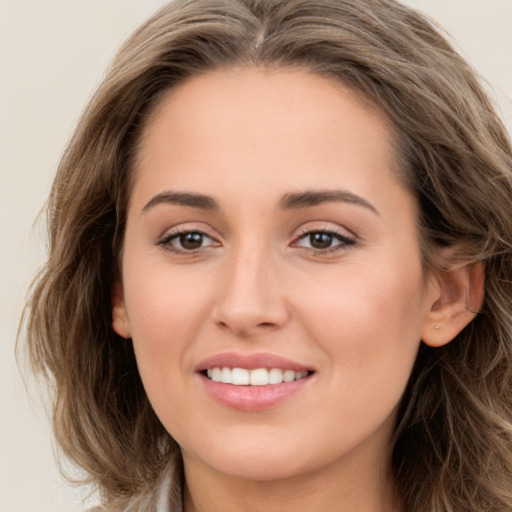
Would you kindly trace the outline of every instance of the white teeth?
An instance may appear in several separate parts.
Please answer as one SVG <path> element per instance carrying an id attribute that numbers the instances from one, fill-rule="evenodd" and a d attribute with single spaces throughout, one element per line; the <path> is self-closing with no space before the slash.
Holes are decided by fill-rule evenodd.
<path id="1" fill-rule="evenodd" d="M 211 379 L 215 382 L 221 382 L 222 374 L 222 370 L 219 368 L 216 367 L 212 369 L 212 374 Z"/>
<path id="2" fill-rule="evenodd" d="M 233 368 L 231 371 L 231 379 L 232 379 L 231 383 L 235 385 L 249 385 L 250 381 L 250 375 L 248 370 L 240 368 Z"/>
<path id="3" fill-rule="evenodd" d="M 226 384 L 241 385 L 262 386 L 270 384 L 279 384 L 283 382 L 291 382 L 295 380 L 300 380 L 308 375 L 308 371 L 296 372 L 292 370 L 284 370 L 277 368 L 268 369 L 264 368 L 249 370 L 241 368 L 215 367 L 207 370 L 207 375 L 212 381 Z"/>
<path id="4" fill-rule="evenodd" d="M 224 367 L 223 369 L 222 367 L 221 378 L 221 382 L 224 383 L 232 383 L 232 373 L 230 369 L 231 368 Z"/>
<path id="5" fill-rule="evenodd" d="M 290 382 L 294 380 L 295 380 L 295 372 L 292 370 L 285 370 L 283 374 L 283 381 L 286 382 Z"/>
<path id="6" fill-rule="evenodd" d="M 268 373 L 268 380 L 269 384 L 278 384 L 283 382 L 283 371 L 280 369 L 276 368 L 272 368 Z"/>
<path id="7" fill-rule="evenodd" d="M 254 386 L 258 386 L 267 385 L 269 382 L 269 372 L 264 367 L 259 369 L 255 369 L 250 371 L 250 385 Z"/>

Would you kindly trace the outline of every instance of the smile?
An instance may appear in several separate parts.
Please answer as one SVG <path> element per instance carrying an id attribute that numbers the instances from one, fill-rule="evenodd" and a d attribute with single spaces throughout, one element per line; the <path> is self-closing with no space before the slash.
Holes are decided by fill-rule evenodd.
<path id="1" fill-rule="evenodd" d="M 303 390 L 311 387 L 317 379 L 317 369 L 279 355 L 267 353 L 254 353 L 226 352 L 214 355 L 202 361 L 196 366 L 195 371 L 203 388 L 212 399 L 219 404 L 230 409 L 246 412 L 256 412 L 271 409 L 292 398 Z"/>
<path id="2" fill-rule="evenodd" d="M 232 368 L 226 367 L 214 367 L 207 370 L 206 374 L 209 379 L 214 382 L 219 382 L 225 384 L 231 384 L 237 386 L 257 386 L 276 385 L 284 382 L 287 383 L 305 378 L 311 372 L 303 371 L 286 370 L 278 368 L 273 368 L 269 369 L 265 368 L 248 369 L 236 367 Z"/>

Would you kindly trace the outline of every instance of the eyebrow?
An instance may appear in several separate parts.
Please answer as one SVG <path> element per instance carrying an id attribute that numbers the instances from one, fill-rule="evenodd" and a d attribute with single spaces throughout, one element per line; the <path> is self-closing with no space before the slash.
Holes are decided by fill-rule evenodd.
<path id="1" fill-rule="evenodd" d="M 379 215 L 380 215 L 376 208 L 369 202 L 365 199 L 353 193 L 343 190 L 322 190 L 318 191 L 308 191 L 297 193 L 286 194 L 280 202 L 281 209 L 299 209 L 311 207 L 330 202 L 342 202 L 357 205 L 365 208 Z"/>
<path id="2" fill-rule="evenodd" d="M 279 203 L 279 207 L 284 210 L 300 209 L 317 206 L 324 203 L 335 202 L 342 202 L 361 206 L 379 215 L 377 209 L 369 202 L 363 198 L 353 193 L 342 190 L 322 190 L 318 191 L 306 191 L 298 193 L 291 193 L 285 194 Z M 154 196 L 150 200 L 142 209 L 142 213 L 144 213 L 160 204 L 173 204 L 213 211 L 219 211 L 219 204 L 211 197 L 206 195 L 193 193 L 165 191 Z"/>
<path id="3" fill-rule="evenodd" d="M 181 192 L 177 192 L 165 191 L 154 196 L 150 200 L 142 209 L 142 213 L 144 213 L 158 205 L 163 204 L 174 204 L 207 210 L 211 210 L 214 211 L 219 209 L 217 202 L 212 197 L 200 194 Z"/>

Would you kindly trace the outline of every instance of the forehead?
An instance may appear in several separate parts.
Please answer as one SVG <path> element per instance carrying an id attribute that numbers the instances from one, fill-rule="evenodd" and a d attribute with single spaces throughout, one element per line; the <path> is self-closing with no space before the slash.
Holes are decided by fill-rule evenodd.
<path id="1" fill-rule="evenodd" d="M 343 176 L 345 186 L 360 188 L 362 181 L 373 182 L 379 172 L 385 170 L 389 178 L 396 179 L 395 130 L 384 112 L 361 94 L 334 80 L 299 69 L 230 68 L 213 71 L 193 78 L 170 90 L 161 100 L 149 117 L 142 135 L 134 182 L 140 188 L 150 181 L 158 188 L 167 188 L 171 180 L 183 189 L 195 189 L 199 178 L 204 192 L 213 195 L 222 186 L 241 186 L 255 176 L 268 186 L 311 187 L 314 178 L 317 187 L 331 188 Z"/>

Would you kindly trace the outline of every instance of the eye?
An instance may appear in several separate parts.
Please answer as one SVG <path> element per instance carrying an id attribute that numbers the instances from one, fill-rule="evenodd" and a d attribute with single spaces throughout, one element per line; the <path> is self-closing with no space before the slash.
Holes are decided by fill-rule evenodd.
<path id="1" fill-rule="evenodd" d="M 356 243 L 355 239 L 338 232 L 327 230 L 316 230 L 303 233 L 292 245 L 295 246 L 310 250 L 322 252 L 331 252 L 351 246 Z"/>
<path id="2" fill-rule="evenodd" d="M 181 253 L 192 252 L 207 248 L 208 246 L 219 245 L 214 240 L 205 233 L 200 231 L 185 231 L 181 232 L 166 235 L 158 244 L 163 246 L 168 250 Z"/>

